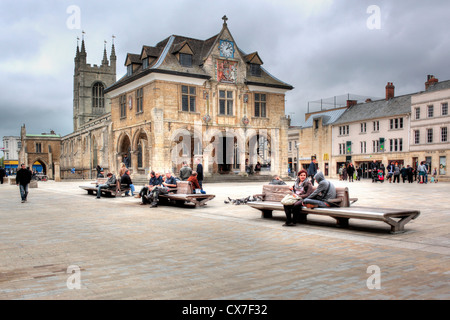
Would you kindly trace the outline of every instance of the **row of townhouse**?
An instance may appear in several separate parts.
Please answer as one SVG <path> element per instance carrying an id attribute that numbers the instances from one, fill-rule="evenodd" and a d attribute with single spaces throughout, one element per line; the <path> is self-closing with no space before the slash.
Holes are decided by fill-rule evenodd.
<path id="1" fill-rule="evenodd" d="M 396 97 L 394 93 L 396 87 L 391 83 L 387 83 L 385 99 L 374 101 L 368 100 L 364 103 L 355 103 L 349 100 L 346 108 L 329 110 L 306 115 L 306 123 L 301 127 L 291 127 L 289 134 L 289 163 L 292 164 L 291 171 L 295 172 L 298 168 L 306 168 L 314 156 L 318 161 L 318 167 L 329 177 L 336 178 L 340 167 L 344 164 L 351 162 L 362 169 L 364 178 L 369 177 L 369 164 L 374 161 L 387 165 L 392 162 L 396 162 L 400 165 L 405 166 L 409 165 L 414 168 L 422 161 L 427 161 L 430 173 L 436 168 L 439 180 L 443 181 L 450 180 L 449 174 L 446 168 L 448 159 L 450 155 L 450 143 L 448 137 L 448 130 L 450 126 L 450 117 L 448 113 L 448 103 L 450 99 L 450 81 L 439 82 L 434 76 L 429 75 L 423 91 Z"/>

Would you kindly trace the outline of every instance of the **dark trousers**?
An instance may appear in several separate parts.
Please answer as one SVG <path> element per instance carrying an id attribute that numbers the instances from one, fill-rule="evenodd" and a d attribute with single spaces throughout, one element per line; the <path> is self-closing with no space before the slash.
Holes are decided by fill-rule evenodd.
<path id="1" fill-rule="evenodd" d="M 302 206 L 302 201 L 298 201 L 296 204 L 289 206 L 284 206 L 284 209 L 286 217 L 286 222 L 287 224 L 292 223 L 297 223 L 299 220 L 301 214 Z M 303 220 L 305 219 L 301 219 L 300 221 Z"/>
<path id="2" fill-rule="evenodd" d="M 310 179 L 312 186 L 314 186 L 314 175 L 308 176 L 312 179 Z"/>
<path id="3" fill-rule="evenodd" d="M 165 187 L 156 187 L 151 191 L 150 195 L 150 199 L 152 203 L 153 204 L 157 204 L 159 195 L 162 194 L 166 194 L 168 193 L 168 189 Z"/>
<path id="4" fill-rule="evenodd" d="M 393 183 L 395 183 L 396 179 L 399 184 L 400 182 L 400 175 L 395 175 L 394 173 L 394 178 Z"/>

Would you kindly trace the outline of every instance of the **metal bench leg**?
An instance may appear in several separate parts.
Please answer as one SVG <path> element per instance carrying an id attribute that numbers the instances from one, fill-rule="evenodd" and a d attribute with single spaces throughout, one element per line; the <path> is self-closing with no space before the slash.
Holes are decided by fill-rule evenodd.
<path id="1" fill-rule="evenodd" d="M 334 217 L 337 221 L 337 223 L 338 227 L 347 228 L 349 227 L 349 218 L 335 217 Z"/>
<path id="2" fill-rule="evenodd" d="M 272 210 L 260 210 L 262 211 L 261 218 L 270 218 L 274 217 L 272 215 Z"/>
<path id="3" fill-rule="evenodd" d="M 413 215 L 408 216 L 404 217 L 397 221 L 391 218 L 388 218 L 384 221 L 387 223 L 391 226 L 391 233 L 395 234 L 397 233 L 401 233 L 405 232 L 404 227 L 406 224 L 407 223 L 413 219 Z"/>

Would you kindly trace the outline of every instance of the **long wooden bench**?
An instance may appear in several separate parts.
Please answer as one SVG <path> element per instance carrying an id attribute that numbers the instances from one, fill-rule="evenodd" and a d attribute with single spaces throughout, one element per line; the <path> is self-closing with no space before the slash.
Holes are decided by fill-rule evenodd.
<path id="1" fill-rule="evenodd" d="M 336 188 L 337 198 L 329 201 L 337 205 L 339 207 L 313 208 L 302 207 L 302 214 L 305 221 L 308 214 L 313 214 L 329 216 L 335 219 L 339 227 L 349 227 L 349 219 L 358 219 L 380 221 L 387 223 L 391 228 L 391 233 L 401 233 L 405 231 L 404 226 L 410 221 L 417 218 L 420 214 L 419 210 L 396 209 L 373 207 L 368 207 L 350 206 L 359 199 L 355 198 L 349 198 L 349 193 L 348 188 Z M 250 206 L 261 211 L 263 218 L 271 218 L 274 210 L 284 211 L 284 207 L 280 202 L 285 195 L 291 193 L 288 186 L 284 186 L 264 185 L 262 194 L 256 195 L 254 197 L 260 197 L 263 201 L 250 202 L 246 203 Z"/>
<path id="2" fill-rule="evenodd" d="M 121 185 L 119 180 L 115 180 L 117 181 L 117 183 L 110 186 L 111 187 L 106 189 L 102 188 L 101 191 L 101 195 L 104 195 L 110 197 L 114 197 L 121 196 L 123 192 L 129 191 L 131 190 L 129 186 L 125 184 Z M 89 195 L 97 195 L 98 189 L 98 187 L 92 186 L 80 186 L 80 188 L 87 191 Z M 107 178 L 98 178 L 95 182 L 91 182 L 91 184 L 97 185 L 107 183 L 105 182 L 109 179 Z"/>
<path id="3" fill-rule="evenodd" d="M 212 200 L 216 196 L 211 194 L 198 194 L 194 193 L 191 183 L 188 181 L 177 181 L 177 185 L 176 189 L 171 189 L 168 194 L 163 194 L 159 195 L 160 203 L 162 204 L 167 203 L 174 202 L 179 205 L 183 205 L 187 203 L 193 204 L 197 207 L 204 206 L 206 202 Z"/>

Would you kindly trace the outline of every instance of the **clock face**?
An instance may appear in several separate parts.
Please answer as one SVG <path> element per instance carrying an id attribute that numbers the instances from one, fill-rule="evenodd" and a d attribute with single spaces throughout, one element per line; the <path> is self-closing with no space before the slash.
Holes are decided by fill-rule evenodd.
<path id="1" fill-rule="evenodd" d="M 234 46 L 233 42 L 225 40 L 221 40 L 219 46 L 220 56 L 228 58 L 233 58 L 234 56 Z"/>

